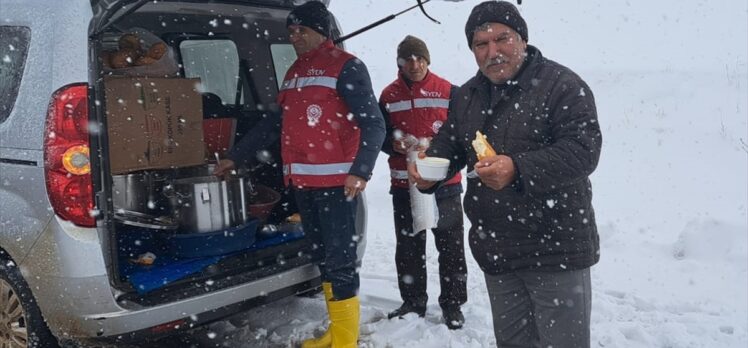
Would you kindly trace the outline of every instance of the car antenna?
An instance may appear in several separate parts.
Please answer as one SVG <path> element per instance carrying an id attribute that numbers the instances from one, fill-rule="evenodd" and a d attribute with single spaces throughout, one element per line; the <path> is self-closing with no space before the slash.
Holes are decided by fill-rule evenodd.
<path id="1" fill-rule="evenodd" d="M 397 13 L 388 16 L 368 25 L 349 34 L 338 38 L 333 41 L 336 45 L 346 40 L 358 35 L 375 27 L 385 23 L 395 18 L 400 15 L 413 9 L 419 7 L 424 15 L 430 20 L 438 24 L 442 24 L 439 21 L 429 15 L 426 11 L 423 5 L 427 3 L 432 0 L 417 0 L 417 4 Z M 518 5 L 522 5 L 522 0 L 516 0 Z"/>
<path id="2" fill-rule="evenodd" d="M 337 44 L 360 34 L 371 29 L 387 22 L 406 12 L 407 12 L 417 7 L 419 7 L 424 15 L 429 19 L 437 24 L 441 24 L 439 21 L 428 15 L 423 6 L 423 5 L 432 0 L 417 0 L 417 4 L 397 13 L 388 16 L 366 26 L 351 33 L 341 37 L 334 40 L 334 43 Z"/>

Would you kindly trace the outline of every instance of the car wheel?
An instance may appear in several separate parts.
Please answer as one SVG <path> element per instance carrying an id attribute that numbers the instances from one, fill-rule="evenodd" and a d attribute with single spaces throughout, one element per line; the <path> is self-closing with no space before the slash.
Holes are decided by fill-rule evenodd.
<path id="1" fill-rule="evenodd" d="M 57 341 L 48 328 L 44 320 L 33 296 L 17 266 L 13 261 L 0 257 L 0 348 L 32 347 L 59 348 Z M 0 251 L 0 256 L 5 256 L 4 252 Z"/>

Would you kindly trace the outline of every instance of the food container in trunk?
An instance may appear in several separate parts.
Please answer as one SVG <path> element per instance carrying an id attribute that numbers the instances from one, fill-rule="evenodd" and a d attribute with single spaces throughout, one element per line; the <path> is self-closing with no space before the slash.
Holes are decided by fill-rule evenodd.
<path id="1" fill-rule="evenodd" d="M 155 217 L 172 216 L 172 208 L 169 199 L 163 193 L 163 189 L 168 180 L 168 176 L 163 173 L 152 171 L 143 171 L 139 172 L 112 176 L 113 194 L 113 205 L 116 212 L 131 212 L 143 216 Z"/>
<path id="2" fill-rule="evenodd" d="M 201 233 L 219 231 L 247 223 L 246 189 L 244 179 L 237 177 L 198 176 L 174 180 L 169 193 L 175 214 L 175 218 L 179 223 L 179 233 Z"/>
<path id="3" fill-rule="evenodd" d="M 168 216 L 155 216 L 124 210 L 117 210 L 114 215 L 114 219 L 119 222 L 126 225 L 158 230 L 174 230 L 178 228 L 178 225 L 172 217 Z"/>
<path id="4" fill-rule="evenodd" d="M 202 165 L 182 167 L 175 170 L 177 179 L 183 178 L 187 178 L 209 176 L 213 176 L 214 171 L 217 166 L 216 163 L 211 162 L 211 163 L 202 164 Z M 242 169 L 235 169 L 230 172 L 228 176 L 233 177 L 240 177 L 244 178 L 248 176 L 247 170 Z"/>
<path id="5" fill-rule="evenodd" d="M 249 202 L 249 213 L 250 215 L 259 219 L 264 223 L 270 215 L 274 208 L 281 199 L 281 195 L 277 192 L 266 186 L 262 185 L 256 185 L 254 191 L 250 189 Z"/>

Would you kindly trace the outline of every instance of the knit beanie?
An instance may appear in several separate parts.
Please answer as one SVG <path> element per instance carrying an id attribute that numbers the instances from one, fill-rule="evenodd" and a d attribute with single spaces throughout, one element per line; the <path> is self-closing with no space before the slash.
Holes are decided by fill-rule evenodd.
<path id="1" fill-rule="evenodd" d="M 521 16 L 517 8 L 512 3 L 504 1 L 486 1 L 475 6 L 468 18 L 465 28 L 465 33 L 467 37 L 468 46 L 472 48 L 472 42 L 475 30 L 486 23 L 490 22 L 503 24 L 509 27 L 518 33 L 526 43 L 528 40 L 528 31 L 526 22 Z"/>
<path id="2" fill-rule="evenodd" d="M 331 15 L 323 3 L 316 1 L 309 1 L 295 8 L 288 14 L 286 26 L 297 25 L 308 27 L 326 37 L 330 37 L 331 25 Z"/>
<path id="3" fill-rule="evenodd" d="M 407 35 L 399 44 L 397 48 L 397 59 L 408 59 L 413 56 L 420 57 L 424 58 L 430 65 L 430 55 L 427 47 L 424 41 L 416 37 L 409 35 Z"/>

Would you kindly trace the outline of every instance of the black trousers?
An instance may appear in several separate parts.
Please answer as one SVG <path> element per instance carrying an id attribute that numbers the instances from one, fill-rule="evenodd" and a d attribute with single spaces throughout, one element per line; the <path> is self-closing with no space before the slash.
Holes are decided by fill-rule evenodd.
<path id="1" fill-rule="evenodd" d="M 494 330 L 498 347 L 552 347 L 590 348 L 591 295 L 590 268 L 576 270 L 542 271 L 518 271 L 495 275 L 485 274 L 486 283 L 491 304 Z"/>
<path id="2" fill-rule="evenodd" d="M 356 239 L 355 222 L 357 207 L 357 200 L 347 200 L 342 187 L 330 187 L 332 188 L 309 189 L 296 189 L 294 192 L 301 215 L 304 232 L 310 236 L 321 248 L 324 253 L 324 260 L 319 266 L 323 282 L 331 282 L 334 300 L 344 300 L 356 296 L 358 292 L 360 283 L 359 276 L 356 266 L 358 244 Z"/>
<path id="3" fill-rule="evenodd" d="M 439 212 L 439 221 L 436 228 L 432 230 L 435 237 L 435 244 L 439 254 L 438 258 L 441 292 L 439 298 L 439 303 L 442 308 L 458 307 L 467 301 L 466 281 L 467 277 L 467 270 L 464 249 L 463 211 L 459 193 L 443 197 L 437 196 L 437 204 Z M 403 301 L 418 306 L 426 307 L 428 298 L 426 290 L 427 280 L 425 254 L 427 234 L 425 230 L 413 233 L 413 221 L 410 204 L 410 196 L 407 189 L 392 188 L 392 194 L 397 244 L 395 256 L 399 288 Z"/>

